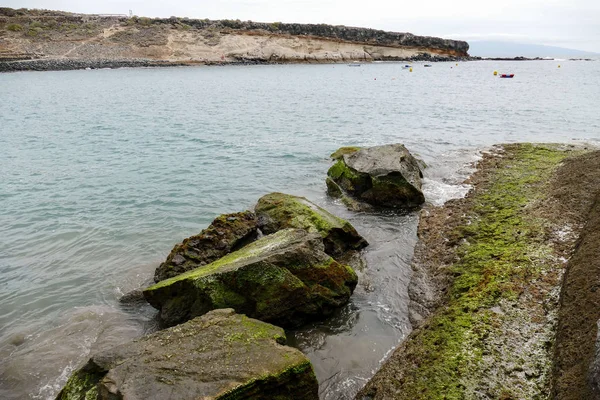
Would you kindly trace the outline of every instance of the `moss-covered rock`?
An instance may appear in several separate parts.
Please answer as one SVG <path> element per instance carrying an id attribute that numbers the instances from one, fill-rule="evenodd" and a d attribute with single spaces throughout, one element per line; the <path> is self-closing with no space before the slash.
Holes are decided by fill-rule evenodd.
<path id="1" fill-rule="evenodd" d="M 392 355 L 373 378 L 357 395 L 357 400 L 402 399 L 541 399 L 592 398 L 572 395 L 582 386 L 563 386 L 571 395 L 552 396 L 551 375 L 559 292 L 566 258 L 575 242 L 563 230 L 576 226 L 570 218 L 565 218 L 565 205 L 574 203 L 570 189 L 581 184 L 573 182 L 574 170 L 563 175 L 561 197 L 556 196 L 554 175 L 565 166 L 565 159 L 578 153 L 565 146 L 551 145 L 511 144 L 497 148 L 495 152 L 485 154 L 470 182 L 474 186 L 465 199 L 454 199 L 439 208 L 431 208 L 422 214 L 418 233 L 420 241 L 416 248 L 409 291 L 412 320 L 418 324 L 408 338 Z M 584 321 L 586 317 L 576 320 L 580 326 L 586 323 L 595 330 L 595 319 Z M 585 308 L 583 300 L 569 310 L 572 315 Z M 585 347 L 577 333 L 577 352 Z M 566 370 L 561 370 L 561 378 L 570 381 Z M 593 345 L 582 351 L 590 355 Z M 598 308 L 589 303 L 596 316 Z M 583 361 L 578 353 L 576 363 Z M 588 190 L 591 184 L 580 186 Z M 587 273 L 582 280 L 589 280 Z"/>
<path id="2" fill-rule="evenodd" d="M 361 149 L 361 147 L 353 146 L 349 146 L 345 147 L 340 148 L 330 155 L 330 158 L 334 160 L 338 160 L 342 158 L 344 155 L 349 154 L 355 153 Z"/>
<path id="3" fill-rule="evenodd" d="M 337 217 L 303 197 L 280 193 L 271 193 L 260 198 L 255 208 L 261 230 L 267 234 L 273 233 L 286 228 L 304 229 L 312 233 L 318 233 L 323 239 L 326 253 L 335 257 L 341 255 L 350 250 L 360 250 L 368 245 L 367 241 L 363 238 L 349 222 Z"/>
<path id="4" fill-rule="evenodd" d="M 318 385 L 310 362 L 300 351 L 283 345 L 286 339 L 283 329 L 235 313 L 230 308 L 214 311 L 178 326 L 158 332 L 93 356 L 83 368 L 75 372 L 56 399 L 61 400 L 130 399 L 207 399 L 222 400 L 245 399 L 285 399 L 318 400 Z"/>
<path id="5" fill-rule="evenodd" d="M 156 269 L 154 278 L 155 282 L 167 279 L 210 263 L 256 239 L 258 226 L 256 216 L 250 211 L 221 215 L 214 220 L 209 227 L 205 229 L 199 234 L 188 238 L 175 246 L 165 261 Z"/>
<path id="6" fill-rule="evenodd" d="M 98 397 L 98 383 L 106 373 L 103 370 L 98 368 L 95 364 L 88 363 L 81 369 L 73 373 L 61 391 L 57 396 L 57 400 L 96 400 Z"/>
<path id="7" fill-rule="evenodd" d="M 325 253 L 321 236 L 304 230 L 286 229 L 264 237 L 210 264 L 158 283 L 144 290 L 144 296 L 151 305 L 160 310 L 160 319 L 164 325 L 171 326 L 218 308 L 232 308 L 251 317 L 286 327 L 299 326 L 308 320 L 319 319 L 332 313 L 334 309 L 347 303 L 357 283 L 357 277 L 351 267 L 339 263 Z"/>
<path id="8" fill-rule="evenodd" d="M 342 148 L 331 156 L 338 161 L 328 170 L 327 186 L 329 194 L 335 197 L 351 197 L 357 200 L 377 207 L 396 208 L 417 207 L 425 201 L 421 188 L 422 168 L 423 163 L 413 157 L 403 145 L 399 144 L 386 145 L 347 151 Z M 354 202 L 344 202 L 351 204 L 356 208 Z"/>

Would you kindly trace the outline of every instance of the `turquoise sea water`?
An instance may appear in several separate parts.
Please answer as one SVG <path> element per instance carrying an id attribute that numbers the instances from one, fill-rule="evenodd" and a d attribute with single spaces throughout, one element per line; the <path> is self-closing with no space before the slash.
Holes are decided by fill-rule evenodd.
<path id="1" fill-rule="evenodd" d="M 207 226 L 217 214 L 251 208 L 259 197 L 274 190 L 303 195 L 351 221 L 371 244 L 365 255 L 369 263 L 351 303 L 330 321 L 290 333 L 290 340 L 310 356 L 320 381 L 323 399 L 351 398 L 393 347 L 409 333 L 406 286 L 410 277 L 410 265 L 418 215 L 352 213 L 326 197 L 324 179 L 330 163 L 327 156 L 339 146 L 402 143 L 428 163 L 425 186 L 428 201 L 438 204 L 467 190 L 460 184 L 480 150 L 496 143 L 526 141 L 600 144 L 600 62 L 554 62 L 483 62 L 436 64 L 431 69 L 415 63 L 412 73 L 395 63 L 374 63 L 351 69 L 344 64 L 104 70 L 0 74 L 0 399 L 53 398 L 72 369 L 85 362 L 90 352 L 128 340 L 153 329 L 152 308 L 122 308 L 117 301 L 121 294 L 144 285 L 175 243 Z M 494 77 L 492 71 L 516 73 L 513 80 Z"/>

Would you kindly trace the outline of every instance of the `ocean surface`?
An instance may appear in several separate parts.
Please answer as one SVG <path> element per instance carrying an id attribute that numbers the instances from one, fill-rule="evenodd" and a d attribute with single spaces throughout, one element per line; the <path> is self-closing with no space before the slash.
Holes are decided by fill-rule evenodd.
<path id="1" fill-rule="evenodd" d="M 156 329 L 151 306 L 121 306 L 118 300 L 123 294 L 146 285 L 174 244 L 206 227 L 219 214 L 252 208 L 258 198 L 272 190 L 302 195 L 350 221 L 371 244 L 365 251 L 367 265 L 359 274 L 360 283 L 350 303 L 329 320 L 288 333 L 289 341 L 310 356 L 320 382 L 322 399 L 350 399 L 411 329 L 407 314 L 407 288 L 418 220 L 418 213 L 353 213 L 326 197 L 324 180 L 330 163 L 328 155 L 340 146 L 402 143 L 428 164 L 424 188 L 428 202 L 438 205 L 451 198 L 463 196 L 469 187 L 462 184 L 482 151 L 497 143 L 529 141 L 600 144 L 600 62 L 566 61 L 514 62 L 483 61 L 463 63 L 413 64 L 413 73 L 396 63 L 373 63 L 351 68 L 343 64 L 100 70 L 0 74 L 0 399 L 53 399 L 70 374 L 94 352 L 124 342 Z M 500 79 L 491 73 L 515 73 L 515 79 Z"/>

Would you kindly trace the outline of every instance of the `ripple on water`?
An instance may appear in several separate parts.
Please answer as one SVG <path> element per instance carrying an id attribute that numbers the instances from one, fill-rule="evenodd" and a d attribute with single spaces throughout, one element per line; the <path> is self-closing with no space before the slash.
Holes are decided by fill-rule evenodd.
<path id="1" fill-rule="evenodd" d="M 360 275 L 360 282 L 350 304 L 329 321 L 293 333 L 293 339 L 311 358 L 321 382 L 321 395 L 326 399 L 351 398 L 393 347 L 409 333 L 406 290 L 417 222 L 417 214 L 355 214 L 325 197 L 324 177 L 329 166 L 328 155 L 342 145 L 368 146 L 399 141 L 429 164 L 424 187 L 428 200 L 436 205 L 467 190 L 460 184 L 480 148 L 507 141 L 597 141 L 600 119 L 594 99 L 598 97 L 598 85 L 589 85 L 600 73 L 600 63 L 573 63 L 560 71 L 543 62 L 505 64 L 520 78 L 508 83 L 492 77 L 495 62 L 466 63 L 453 70 L 442 66 L 403 74 L 398 63 L 378 63 L 357 68 L 340 68 L 334 65 L 110 70 L 0 74 L 0 111 L 0 183 L 0 315 L 0 398 L 52 398 L 67 376 L 100 341 L 114 342 L 140 334 L 149 316 L 120 309 L 117 305 L 118 294 L 143 285 L 175 243 L 203 229 L 217 214 L 251 208 L 258 198 L 271 190 L 303 195 L 350 220 L 372 245 L 364 252 L 369 265 Z"/>
<path id="2" fill-rule="evenodd" d="M 0 389 L 0 398 L 8 400 L 25 398 L 46 399 L 54 397 L 74 369 L 78 368 L 80 363 L 92 353 L 126 342 L 144 333 L 144 323 L 137 317 L 133 319 L 109 306 L 91 306 L 72 309 L 52 323 L 45 323 L 42 330 L 40 326 L 30 325 L 11 333 L 0 341 L 0 356 L 4 360 L 0 367 L 0 376 L 3 383 Z M 27 394 L 22 391 L 22 384 L 27 381 L 36 383 Z"/>

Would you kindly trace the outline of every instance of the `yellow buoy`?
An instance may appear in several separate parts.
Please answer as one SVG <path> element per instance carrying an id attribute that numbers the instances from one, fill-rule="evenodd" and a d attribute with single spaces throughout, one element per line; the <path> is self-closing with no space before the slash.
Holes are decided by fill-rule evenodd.
<path id="1" fill-rule="evenodd" d="M 413 69 L 411 68 L 410 67 L 409 72 L 413 72 Z"/>
<path id="2" fill-rule="evenodd" d="M 495 70 L 493 73 L 494 76 L 497 76 L 498 74 L 497 70 L 496 72 Z"/>

